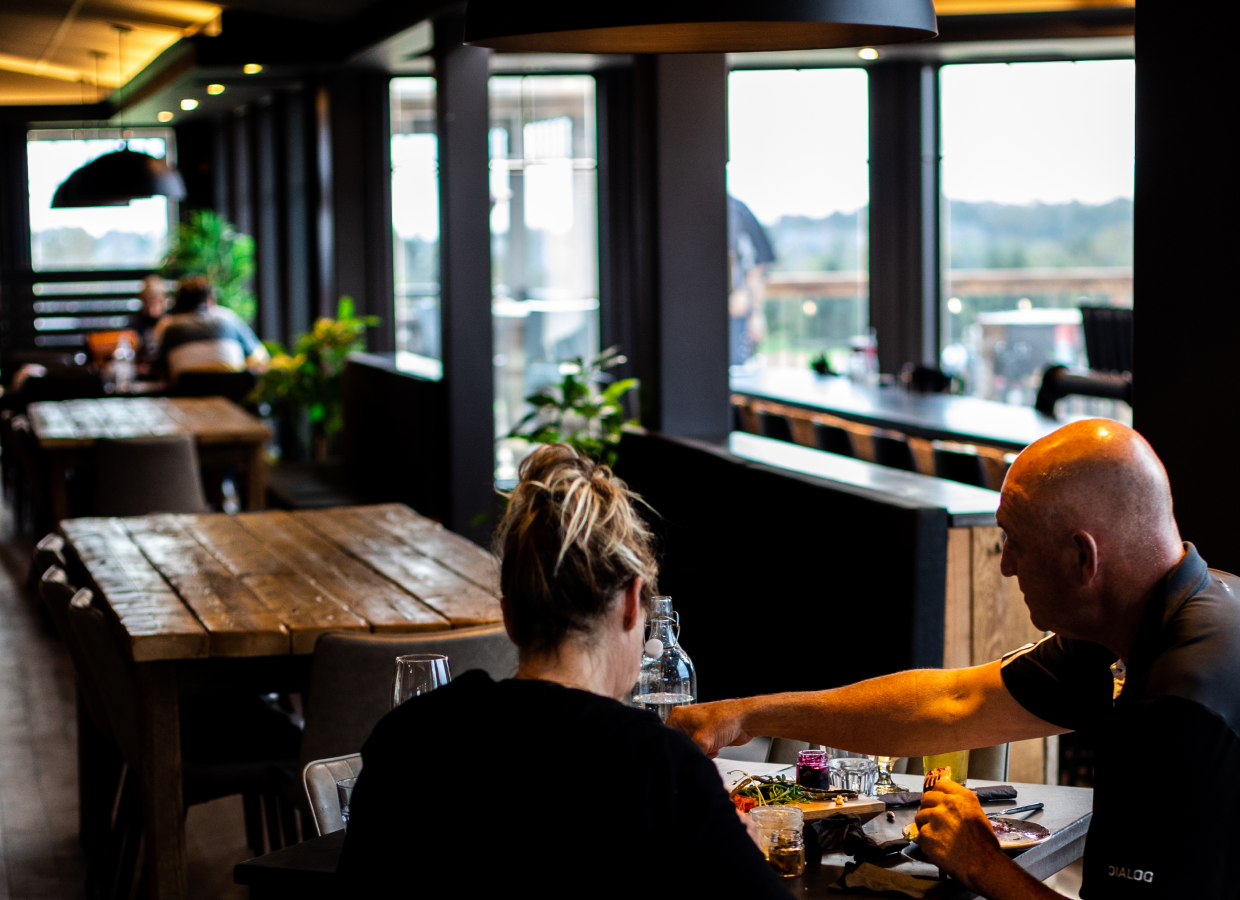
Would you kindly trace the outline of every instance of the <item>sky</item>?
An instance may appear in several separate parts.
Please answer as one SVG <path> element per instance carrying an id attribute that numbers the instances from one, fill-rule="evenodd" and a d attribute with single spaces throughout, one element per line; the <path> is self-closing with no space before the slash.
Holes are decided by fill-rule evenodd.
<path id="1" fill-rule="evenodd" d="M 67 140 L 63 141 L 37 141 L 28 143 L 30 206 L 32 232 L 38 232 L 59 227 L 80 227 L 98 239 L 109 231 L 115 231 L 163 236 L 167 230 L 167 199 L 161 196 L 130 201 L 129 206 L 52 209 L 51 202 L 56 188 L 75 170 L 90 160 L 109 152 L 122 149 L 125 142 L 120 140 Z M 139 138 L 129 140 L 130 149 L 163 158 L 165 153 L 164 140 L 160 138 Z"/>
<path id="2" fill-rule="evenodd" d="M 941 70 L 943 190 L 952 199 L 1013 204 L 1081 202 L 1100 203 L 1133 194 L 1135 64 L 1128 60 L 946 66 Z M 838 211 L 851 212 L 868 203 L 867 77 L 863 69 L 735 71 L 729 81 L 730 140 L 729 191 L 748 204 L 759 219 L 770 224 L 785 214 L 822 217 Z"/>

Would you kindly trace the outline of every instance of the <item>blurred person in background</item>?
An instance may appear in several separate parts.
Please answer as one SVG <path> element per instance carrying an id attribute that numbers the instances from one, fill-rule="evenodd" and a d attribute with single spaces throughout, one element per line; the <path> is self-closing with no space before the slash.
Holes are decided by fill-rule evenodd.
<path id="1" fill-rule="evenodd" d="M 728 195 L 728 239 L 731 280 L 729 300 L 729 365 L 744 365 L 756 354 L 758 346 L 766 336 L 766 322 L 764 312 L 766 273 L 768 265 L 776 260 L 773 248 L 764 228 L 744 202 Z"/>
<path id="2" fill-rule="evenodd" d="M 155 273 L 146 277 L 137 296 L 143 306 L 135 318 L 134 327 L 140 337 L 140 344 L 137 350 L 136 360 L 139 376 L 146 375 L 151 369 L 158 355 L 158 343 L 156 337 L 156 327 L 168 310 L 168 301 L 164 279 Z"/>
<path id="3" fill-rule="evenodd" d="M 175 384 L 181 373 L 189 371 L 237 371 L 260 368 L 269 361 L 269 355 L 251 328 L 235 313 L 214 303 L 213 289 L 209 281 L 200 275 L 181 279 L 172 310 L 155 325 L 155 338 L 159 367 L 166 371 L 169 381 Z"/>

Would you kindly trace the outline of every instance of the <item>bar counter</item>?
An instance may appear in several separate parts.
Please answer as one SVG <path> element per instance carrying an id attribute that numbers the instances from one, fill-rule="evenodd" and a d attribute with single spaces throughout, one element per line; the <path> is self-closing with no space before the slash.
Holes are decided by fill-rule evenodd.
<path id="1" fill-rule="evenodd" d="M 1059 428 L 1065 423 L 1043 415 L 1031 408 L 960 396 L 915 393 L 896 386 L 883 387 L 860 384 L 840 376 L 819 376 L 811 371 L 786 367 L 770 367 L 730 377 L 731 391 L 750 397 L 797 406 L 874 427 L 895 429 L 913 437 L 984 445 L 1015 452 Z"/>

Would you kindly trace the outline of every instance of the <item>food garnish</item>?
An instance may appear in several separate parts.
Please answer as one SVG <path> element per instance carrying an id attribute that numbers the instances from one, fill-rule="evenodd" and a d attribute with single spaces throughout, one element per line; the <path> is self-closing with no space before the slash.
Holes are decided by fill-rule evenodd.
<path id="1" fill-rule="evenodd" d="M 859 796 L 857 792 L 844 790 L 829 790 L 804 786 L 789 780 L 784 776 L 752 776 L 747 774 L 732 788 L 731 795 L 734 803 L 740 808 L 743 801 L 752 801 L 752 806 L 781 805 L 827 801 L 833 800 L 841 807 L 845 799 L 854 799 Z"/>

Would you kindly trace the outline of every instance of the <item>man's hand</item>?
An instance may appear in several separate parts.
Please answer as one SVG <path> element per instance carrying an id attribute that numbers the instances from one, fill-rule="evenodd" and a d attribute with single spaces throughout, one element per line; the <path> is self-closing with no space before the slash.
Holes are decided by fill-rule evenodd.
<path id="1" fill-rule="evenodd" d="M 747 743 L 752 738 L 743 728 L 744 700 L 727 700 L 710 703 L 685 705 L 674 708 L 666 723 L 688 734 L 708 756 L 714 758 L 722 747 Z"/>
<path id="2" fill-rule="evenodd" d="M 972 876 L 976 870 L 993 864 L 996 858 L 1007 861 L 975 794 L 953 781 L 941 779 L 933 788 L 923 794 L 919 811 L 915 819 L 918 828 L 917 843 L 927 858 L 972 889 L 976 889 Z"/>

